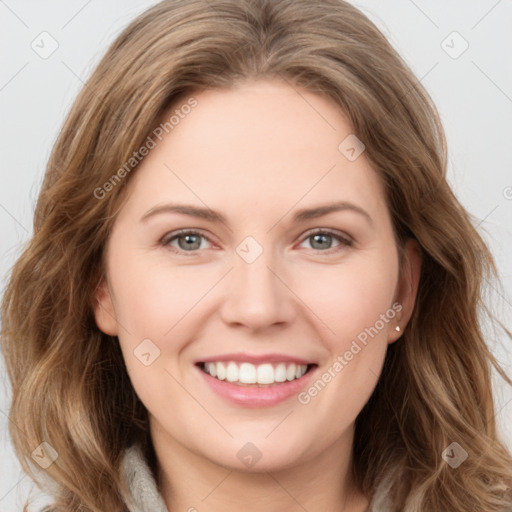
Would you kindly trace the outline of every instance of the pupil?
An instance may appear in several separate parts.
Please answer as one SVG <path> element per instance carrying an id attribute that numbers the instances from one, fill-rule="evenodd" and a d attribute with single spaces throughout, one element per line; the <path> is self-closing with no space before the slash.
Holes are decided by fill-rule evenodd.
<path id="1" fill-rule="evenodd" d="M 312 244 L 314 248 L 324 248 L 330 244 L 326 243 L 328 244 L 325 243 L 328 238 L 330 238 L 330 235 L 322 234 L 317 234 L 312 236 L 314 241 L 313 244 Z M 315 245 L 318 241 L 320 247 L 315 247 Z M 322 246 L 322 239 L 324 243 Z"/>
<path id="2" fill-rule="evenodd" d="M 183 238 L 186 240 L 185 244 L 185 248 L 188 248 L 197 249 L 199 246 L 197 240 L 199 237 L 196 235 L 192 235 L 188 234 L 190 235 L 185 235 L 181 238 Z M 192 247 L 195 243 L 198 247 Z"/>

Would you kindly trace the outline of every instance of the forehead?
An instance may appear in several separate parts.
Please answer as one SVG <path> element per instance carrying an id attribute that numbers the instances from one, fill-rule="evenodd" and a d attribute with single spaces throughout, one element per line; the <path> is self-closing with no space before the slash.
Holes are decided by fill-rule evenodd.
<path id="1" fill-rule="evenodd" d="M 376 215 L 385 205 L 384 192 L 378 177 L 364 153 L 354 160 L 348 159 L 339 144 L 354 137 L 350 123 L 332 100 L 303 89 L 276 81 L 263 81 L 240 85 L 227 89 L 206 90 L 183 96 L 161 117 L 162 125 L 167 122 L 168 134 L 164 130 L 160 140 L 155 137 L 156 145 L 139 165 L 130 184 L 132 205 L 140 211 L 170 199 L 199 204 L 229 213 L 229 207 L 237 207 L 247 213 L 260 213 L 270 209 L 281 215 L 295 204 L 302 206 L 324 202 L 347 200 L 361 203 Z M 192 109 L 182 107 L 190 103 L 192 97 L 196 105 Z"/>

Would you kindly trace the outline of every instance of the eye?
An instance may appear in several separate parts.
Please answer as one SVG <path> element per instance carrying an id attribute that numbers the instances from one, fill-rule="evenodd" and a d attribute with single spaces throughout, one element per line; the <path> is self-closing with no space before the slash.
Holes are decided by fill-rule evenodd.
<path id="1" fill-rule="evenodd" d="M 209 239 L 199 231 L 191 230 L 182 230 L 165 236 L 161 241 L 161 244 L 166 247 L 170 247 L 173 251 L 179 254 L 188 253 L 192 255 L 196 251 L 207 248 L 202 243 L 203 239 L 210 243 Z M 339 250 L 352 245 L 353 241 L 346 235 L 341 234 L 337 232 L 325 229 L 318 229 L 308 233 L 303 240 L 303 243 L 311 240 L 311 249 L 327 253 L 330 249 Z M 339 245 L 332 246 L 333 239 L 337 241 Z"/>
<path id="2" fill-rule="evenodd" d="M 338 245 L 333 248 L 336 249 L 340 250 L 345 247 L 350 247 L 353 242 L 348 236 L 330 230 L 322 229 L 318 229 L 307 234 L 302 243 L 311 240 L 311 248 L 315 250 L 320 250 L 321 252 L 325 252 L 332 248 L 332 243 L 333 239 L 338 241 Z"/>
<path id="3" fill-rule="evenodd" d="M 210 242 L 208 238 L 198 231 L 190 230 L 183 230 L 175 233 L 172 233 L 168 236 L 164 237 L 161 242 L 163 246 L 170 247 L 174 252 L 181 253 L 192 253 L 195 251 L 206 248 L 202 244 L 202 240 L 206 240 Z M 176 241 L 178 246 L 174 245 Z"/>

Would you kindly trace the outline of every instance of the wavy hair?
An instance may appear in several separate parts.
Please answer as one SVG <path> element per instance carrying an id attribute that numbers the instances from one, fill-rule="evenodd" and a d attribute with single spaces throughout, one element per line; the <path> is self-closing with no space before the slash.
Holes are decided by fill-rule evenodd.
<path id="1" fill-rule="evenodd" d="M 11 438 L 24 470 L 37 480 L 30 454 L 45 440 L 56 450 L 59 458 L 44 471 L 51 481 L 56 511 L 124 511 L 120 463 L 124 450 L 135 442 L 151 453 L 147 415 L 130 382 L 117 339 L 100 332 L 95 323 L 93 297 L 104 272 L 104 248 L 135 167 L 113 186 L 110 180 L 145 142 L 163 115 L 177 100 L 199 90 L 230 87 L 252 80 L 281 80 L 331 99 L 346 114 L 384 184 L 398 242 L 414 237 L 421 248 L 423 263 L 416 306 L 401 339 L 388 348 L 383 371 L 374 392 L 357 419 L 354 446 L 354 473 L 361 488 L 370 498 L 386 474 L 393 511 L 428 512 L 445 510 L 494 512 L 512 509 L 512 458 L 499 438 L 494 415 L 491 375 L 493 366 L 512 385 L 488 348 L 479 320 L 484 307 L 482 281 L 496 276 L 491 254 L 446 182 L 446 142 L 439 116 L 427 92 L 376 26 L 356 8 L 341 0 L 164 0 L 137 17 L 114 41 L 74 102 L 51 153 L 35 211 L 33 236 L 14 266 L 2 303 L 2 345 L 13 393 L 10 421 Z M 468 459 L 455 470 L 442 460 L 442 453 L 454 440 L 468 452 Z"/>

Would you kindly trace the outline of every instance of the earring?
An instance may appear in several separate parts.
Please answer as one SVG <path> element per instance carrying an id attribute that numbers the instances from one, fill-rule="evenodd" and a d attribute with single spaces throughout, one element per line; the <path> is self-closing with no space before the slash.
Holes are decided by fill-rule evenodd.
<path id="1" fill-rule="evenodd" d="M 401 331 L 400 325 L 399 327 L 398 324 L 395 328 L 396 331 L 399 332 Z"/>

